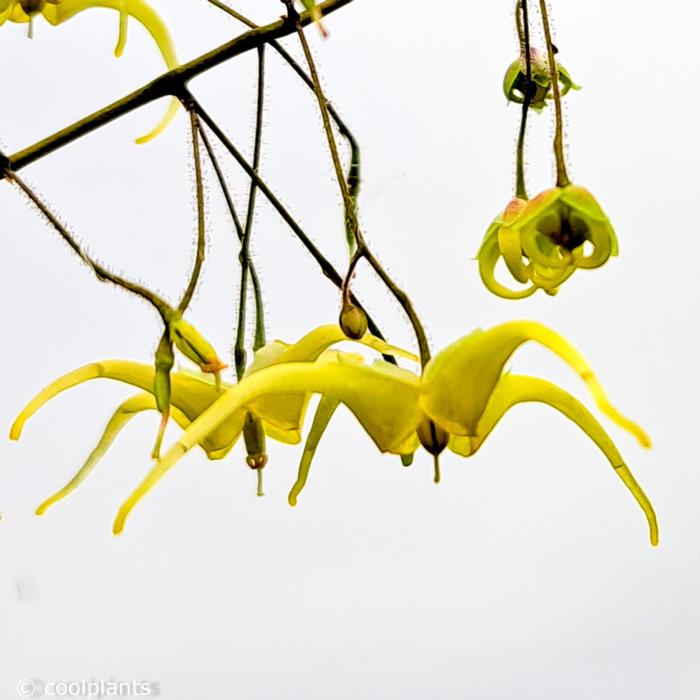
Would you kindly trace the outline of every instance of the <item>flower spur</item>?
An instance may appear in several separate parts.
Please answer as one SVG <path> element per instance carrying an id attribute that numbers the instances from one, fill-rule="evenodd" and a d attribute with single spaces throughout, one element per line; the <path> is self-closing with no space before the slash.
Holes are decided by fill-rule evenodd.
<path id="1" fill-rule="evenodd" d="M 524 402 L 541 402 L 555 408 L 579 426 L 601 450 L 642 509 L 648 522 L 651 544 L 658 544 L 658 527 L 654 509 L 622 458 L 614 443 L 594 416 L 574 397 L 556 385 L 539 378 L 513 375 L 504 371 L 505 364 L 519 346 L 529 341 L 535 341 L 551 350 L 572 367 L 585 382 L 599 410 L 634 436 L 643 447 L 650 447 L 650 440 L 640 427 L 617 411 L 608 400 L 595 374 L 580 353 L 564 338 L 539 323 L 522 321 L 502 324 L 487 331 L 477 331 L 447 347 L 428 364 L 422 376 L 382 361 L 369 366 L 343 362 L 298 362 L 278 363 L 250 374 L 240 383 L 225 390 L 187 427 L 182 435 L 121 506 L 113 527 L 114 533 L 120 533 L 131 510 L 141 499 L 190 449 L 240 421 L 247 410 L 258 410 L 263 402 L 275 402 L 276 397 L 298 396 L 306 400 L 310 394 L 319 393 L 324 401 L 346 405 L 381 451 L 406 456 L 422 446 L 436 458 L 446 448 L 464 457 L 475 454 L 501 418 L 511 407 Z M 290 496 L 296 497 L 306 481 L 308 466 L 302 461 L 299 476 Z M 37 407 L 34 401 L 16 422 L 17 430 Z"/>
<path id="2" fill-rule="evenodd" d="M 119 14 L 119 31 L 115 54 L 118 58 L 123 54 L 127 39 L 128 18 L 133 17 L 146 29 L 156 43 L 166 65 L 170 71 L 179 65 L 174 45 L 169 30 L 159 15 L 143 0 L 0 0 L 0 26 L 7 20 L 17 23 L 28 23 L 31 37 L 34 16 L 40 14 L 51 24 L 56 26 L 85 10 L 98 7 L 116 10 Z M 151 132 L 137 139 L 136 143 L 144 143 L 156 137 L 166 129 L 177 113 L 180 102 L 174 97 L 170 102 L 166 114 Z"/>
<path id="3" fill-rule="evenodd" d="M 159 410 L 154 392 L 154 366 L 121 360 L 110 360 L 88 365 L 62 376 L 39 393 L 24 409 L 12 426 L 10 436 L 14 441 L 20 438 L 25 422 L 49 400 L 68 389 L 95 378 L 113 379 L 142 388 L 144 392 L 133 396 L 120 405 L 109 420 L 97 445 L 80 469 L 66 485 L 43 502 L 37 509 L 37 514 L 43 515 L 49 507 L 74 491 L 87 477 L 124 427 L 137 414 L 149 410 Z M 226 457 L 245 430 L 248 412 L 261 424 L 266 436 L 285 444 L 298 444 L 301 439 L 301 429 L 309 397 L 296 394 L 290 396 L 262 397 L 251 408 L 210 432 L 198 443 L 212 461 Z M 317 328 L 292 345 L 279 341 L 270 342 L 258 351 L 246 374 L 246 378 L 270 366 L 293 362 L 332 362 L 355 363 L 363 361 L 358 356 L 329 350 L 332 345 L 348 339 L 337 326 L 329 325 Z M 222 390 L 214 377 L 200 371 L 180 370 L 171 374 L 170 415 L 181 428 L 185 429 L 220 397 Z M 415 356 L 369 335 L 358 341 L 378 352 L 389 353 L 415 361 Z M 260 457 L 248 451 L 248 464 Z M 222 384 L 227 389 L 231 384 Z"/>

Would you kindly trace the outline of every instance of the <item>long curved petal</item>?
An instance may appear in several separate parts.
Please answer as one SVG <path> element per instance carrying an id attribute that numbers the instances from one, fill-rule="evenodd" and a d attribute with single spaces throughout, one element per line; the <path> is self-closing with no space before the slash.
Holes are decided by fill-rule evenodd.
<path id="1" fill-rule="evenodd" d="M 313 362 L 324 359 L 330 348 L 337 343 L 348 341 L 347 337 L 337 324 L 328 324 L 312 330 L 291 346 L 278 341 L 270 343 L 258 352 L 246 373 L 246 378 L 268 366 L 298 362 Z M 281 438 L 288 437 L 287 442 L 298 442 L 295 438 L 300 432 L 308 402 L 308 395 L 286 395 L 263 396 L 251 405 L 252 410 L 259 416 L 270 430 L 282 431 Z M 363 338 L 356 342 L 371 348 L 377 352 L 394 355 L 417 362 L 418 358 L 411 353 L 387 343 L 367 333 Z M 328 359 L 334 361 L 354 361 L 354 358 L 346 353 L 328 354 Z"/>
<path id="2" fill-rule="evenodd" d="M 478 422 L 501 375 L 506 362 L 519 346 L 529 341 L 534 341 L 548 348 L 571 366 L 585 382 L 598 408 L 621 427 L 634 435 L 643 447 L 648 447 L 652 444 L 641 427 L 621 414 L 610 402 L 593 370 L 576 348 L 563 337 L 540 323 L 529 321 L 514 321 L 499 325 L 487 331 L 478 331 L 457 341 L 443 350 L 425 367 L 421 405 L 430 416 L 453 435 L 475 436 Z"/>
<path id="3" fill-rule="evenodd" d="M 154 386 L 155 370 L 153 366 L 124 360 L 108 360 L 90 364 L 64 375 L 46 387 L 33 398 L 21 412 L 11 427 L 10 439 L 18 440 L 21 436 L 25 423 L 47 402 L 64 391 L 92 379 L 103 378 L 111 379 L 126 383 L 152 393 Z M 172 376 L 171 405 L 178 409 L 191 421 L 203 413 L 216 399 L 221 394 L 214 384 L 205 379 L 199 379 L 191 373 L 175 372 Z M 241 431 L 244 418 L 244 411 L 208 435 L 205 450 L 210 454 L 225 454 L 235 442 Z"/>
<path id="4" fill-rule="evenodd" d="M 340 403 L 337 399 L 326 396 L 322 396 L 318 406 L 311 426 L 300 462 L 297 479 L 289 493 L 288 498 L 289 505 L 293 507 L 297 505 L 297 499 L 306 484 L 312 462 L 321 439 L 332 417 Z"/>
<path id="5" fill-rule="evenodd" d="M 485 411 L 479 422 L 476 436 L 472 438 L 462 438 L 455 442 L 451 442 L 449 446 L 453 451 L 466 456 L 475 453 L 506 412 L 518 403 L 529 402 L 544 402 L 559 411 L 579 426 L 603 452 L 619 477 L 632 494 L 642 509 L 648 522 L 651 544 L 658 545 L 658 525 L 653 507 L 622 458 L 613 441 L 593 415 L 575 398 L 567 392 L 553 384 L 542 379 L 523 376 L 509 375 L 502 377 L 493 393 Z"/>
<path id="6" fill-rule="evenodd" d="M 513 300 L 526 298 L 530 296 L 537 290 L 536 286 L 532 285 L 520 290 L 513 290 L 500 283 L 496 278 L 495 273 L 495 269 L 501 254 L 499 243 L 498 230 L 487 236 L 478 254 L 479 271 L 482 281 L 488 290 L 500 297 Z"/>
<path id="7" fill-rule="evenodd" d="M 389 365 L 369 367 L 335 363 L 285 363 L 256 372 L 229 389 L 186 430 L 177 442 L 154 467 L 120 508 L 113 526 L 114 534 L 120 533 L 131 510 L 156 483 L 196 444 L 246 405 L 267 394 L 308 394 L 319 393 L 343 403 L 351 410 L 366 431 L 381 450 L 396 453 L 416 429 L 423 415 L 418 402 L 420 379 L 411 373 Z"/>

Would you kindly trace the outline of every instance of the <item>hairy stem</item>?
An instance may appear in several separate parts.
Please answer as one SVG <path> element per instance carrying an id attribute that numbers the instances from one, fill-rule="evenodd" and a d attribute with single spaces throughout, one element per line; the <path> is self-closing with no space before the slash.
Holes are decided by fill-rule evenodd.
<path id="1" fill-rule="evenodd" d="M 341 290 L 343 278 L 335 268 L 319 250 L 267 185 L 254 170 L 235 146 L 218 125 L 196 100 L 192 95 L 188 93 L 188 99 L 192 101 L 199 116 L 202 120 L 251 179 L 256 181 L 258 187 L 285 222 L 318 264 L 323 274 L 337 287 Z M 369 314 L 367 314 L 368 326 L 373 335 L 385 339 L 379 328 Z M 354 304 L 367 313 L 360 301 L 352 294 L 351 299 Z M 395 363 L 395 359 L 391 356 L 385 356 L 386 360 Z"/>
<path id="2" fill-rule="evenodd" d="M 246 313 L 248 280 L 250 265 L 250 255 L 249 250 L 255 211 L 256 196 L 258 187 L 256 181 L 251 178 L 245 228 L 239 257 L 241 268 L 240 291 L 237 332 L 234 353 L 237 376 L 239 381 L 243 378 L 246 363 L 245 340 Z M 252 167 L 256 175 L 258 174 L 261 153 L 264 104 L 265 74 L 265 52 L 263 46 L 258 51 L 257 99 L 253 162 Z"/>
<path id="3" fill-rule="evenodd" d="M 316 66 L 298 14 L 294 10 L 292 0 L 281 0 L 287 8 L 291 20 L 295 22 L 298 36 L 309 68 L 321 114 L 324 128 L 336 175 L 344 204 L 346 227 L 348 227 L 348 238 L 355 241 L 355 249 L 346 276 L 341 287 L 344 303 L 349 301 L 350 295 L 349 291 L 351 278 L 358 263 L 364 257 L 397 300 L 406 314 L 413 328 L 419 348 L 423 367 L 430 359 L 430 349 L 423 326 L 407 294 L 396 285 L 369 249 L 360 230 L 357 219 L 355 202 L 351 194 L 342 169 L 336 141 L 330 122 L 326 101 Z"/>
<path id="4" fill-rule="evenodd" d="M 554 145 L 557 173 L 557 187 L 564 187 L 570 184 L 565 161 L 563 135 L 563 120 L 558 68 L 556 62 L 547 9 L 546 0 L 540 0 L 540 5 L 548 56 L 556 119 Z"/>
<path id="5" fill-rule="evenodd" d="M 528 8 L 527 0 L 516 0 L 516 21 L 520 43 L 521 55 L 524 61 L 526 70 L 526 85 L 523 100 L 520 127 L 517 145 L 516 168 L 516 197 L 523 199 L 528 199 L 525 177 L 525 143 L 529 110 L 532 100 L 533 93 L 530 36 Z"/>
<path id="6" fill-rule="evenodd" d="M 203 180 L 199 140 L 199 134 L 200 128 L 199 119 L 193 108 L 189 108 L 190 124 L 191 130 L 195 171 L 198 229 L 197 244 L 195 262 L 188 285 L 177 310 L 182 313 L 188 308 L 198 284 L 206 253 L 206 222 L 204 204 Z"/>
<path id="7" fill-rule="evenodd" d="M 181 97 L 189 81 L 193 78 L 235 57 L 292 33 L 296 30 L 285 17 L 273 23 L 245 32 L 232 40 L 164 74 L 133 92 L 108 106 L 78 121 L 29 147 L 10 156 L 0 156 L 0 172 L 9 169 L 16 172 L 62 147 L 103 126 L 143 106 L 168 95 Z M 319 8 L 326 15 L 349 4 L 353 0 L 326 0 Z M 301 25 L 307 25 L 312 21 L 307 11 L 300 16 Z"/>
<path id="8" fill-rule="evenodd" d="M 156 294 L 142 286 L 127 280 L 109 271 L 85 252 L 70 231 L 62 224 L 41 199 L 17 174 L 11 171 L 5 171 L 4 177 L 18 186 L 46 220 L 84 263 L 89 267 L 100 282 L 109 282 L 121 288 L 142 298 L 151 304 L 158 312 L 166 323 L 168 318 L 172 315 L 172 309 L 168 303 Z"/>
<path id="9" fill-rule="evenodd" d="M 243 241 L 244 231 L 222 169 L 206 133 L 200 123 L 200 136 L 213 168 L 232 220 L 239 242 Z M 256 309 L 255 339 L 256 349 L 264 345 L 266 341 L 264 314 L 264 306 L 259 278 L 253 261 L 249 260 L 250 275 L 254 294 Z"/>
<path id="10" fill-rule="evenodd" d="M 358 141 L 330 102 L 326 100 L 325 104 L 329 114 L 337 127 L 340 134 L 347 140 L 351 153 L 351 161 L 347 176 L 347 185 L 352 203 L 351 216 L 346 216 L 346 235 L 351 252 L 355 249 L 353 222 L 356 218 L 356 205 L 361 183 L 361 153 Z M 268 43 L 288 64 L 308 87 L 315 92 L 314 84 L 311 78 L 291 55 L 278 42 L 273 40 Z M 208 0 L 209 3 L 251 28 L 258 28 L 256 24 L 240 13 L 219 0 Z"/>

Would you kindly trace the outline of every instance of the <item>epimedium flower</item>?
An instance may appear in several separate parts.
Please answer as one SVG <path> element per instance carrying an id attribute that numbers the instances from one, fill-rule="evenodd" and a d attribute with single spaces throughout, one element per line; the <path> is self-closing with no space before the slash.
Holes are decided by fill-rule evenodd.
<path id="1" fill-rule="evenodd" d="M 160 410 L 155 382 L 156 370 L 153 366 L 125 360 L 109 360 L 87 365 L 61 377 L 41 391 L 23 410 L 12 425 L 10 439 L 18 440 L 28 419 L 52 398 L 70 388 L 95 378 L 108 378 L 138 387 L 144 391 L 128 399 L 118 407 L 108 422 L 97 445 L 72 479 L 62 488 L 43 502 L 37 509 L 37 514 L 43 515 L 51 505 L 64 498 L 77 488 L 91 472 L 125 425 L 137 414 L 150 410 Z M 262 396 L 246 405 L 246 409 L 203 436 L 199 444 L 210 460 L 218 460 L 227 456 L 242 434 L 246 442 L 248 466 L 261 469 L 268 458 L 256 451 L 265 436 L 286 444 L 299 444 L 309 396 L 297 392 L 286 395 Z M 347 339 L 339 326 L 327 325 L 310 332 L 295 344 L 288 344 L 278 340 L 268 343 L 256 352 L 253 362 L 247 369 L 243 383 L 260 371 L 287 363 L 332 363 L 353 364 L 362 363 L 362 357 L 349 353 L 330 350 L 331 346 Z M 236 386 L 223 382 L 200 370 L 182 370 L 170 373 L 170 415 L 181 428 L 186 429 L 212 406 L 224 391 Z M 400 356 L 415 361 L 415 356 L 367 334 L 358 342 L 379 352 Z"/>
<path id="2" fill-rule="evenodd" d="M 157 12 L 144 0 L 0 0 L 0 26 L 7 21 L 29 24 L 31 37 L 34 16 L 41 15 L 51 24 L 56 26 L 86 10 L 94 8 L 103 8 L 116 10 L 119 14 L 119 33 L 115 51 L 117 58 L 123 54 L 127 39 L 128 20 L 131 16 L 146 29 L 155 42 L 168 69 L 175 69 L 179 64 L 174 46 L 169 30 Z M 170 102 L 166 114 L 151 132 L 137 139 L 137 143 L 144 143 L 154 138 L 165 130 L 177 113 L 180 102 L 174 97 Z"/>
<path id="3" fill-rule="evenodd" d="M 481 278 L 488 289 L 499 296 L 510 299 L 525 298 L 540 289 L 551 295 L 556 294 L 560 286 L 578 269 L 595 269 L 605 264 L 610 257 L 618 255 L 618 242 L 611 223 L 592 194 L 581 186 L 570 184 L 563 187 L 555 187 L 544 191 L 530 200 L 514 198 L 489 227 L 477 256 Z M 495 268 L 501 256 L 513 278 L 527 287 L 512 290 L 498 282 L 495 275 Z"/>
<path id="4" fill-rule="evenodd" d="M 547 56 L 534 49 L 530 49 L 531 61 L 531 98 L 530 107 L 540 113 L 547 105 L 547 101 L 552 99 L 552 79 Z M 523 103 L 528 90 L 527 73 L 524 56 L 515 60 L 507 69 L 503 82 L 503 90 L 508 101 L 519 104 Z M 580 90 L 581 86 L 574 83 L 569 73 L 561 64 L 557 63 L 557 68 L 562 97 L 572 90 Z"/>
<path id="5" fill-rule="evenodd" d="M 293 397 L 304 403 L 312 393 L 322 395 L 323 414 L 312 430 L 311 453 L 336 404 L 347 406 L 381 452 L 407 456 L 422 446 L 436 458 L 446 448 L 465 458 L 474 455 L 505 413 L 514 405 L 525 402 L 540 402 L 550 405 L 578 425 L 602 451 L 617 474 L 642 508 L 648 521 L 651 543 L 658 544 L 658 529 L 655 511 L 613 442 L 596 418 L 575 397 L 553 384 L 540 378 L 514 375 L 504 370 L 507 362 L 520 345 L 532 340 L 551 350 L 572 367 L 584 381 L 600 411 L 630 433 L 646 448 L 652 444 L 644 431 L 612 406 L 588 363 L 566 339 L 537 322 L 513 321 L 485 331 L 478 330 L 447 347 L 430 361 L 421 375 L 379 360 L 371 366 L 344 361 L 320 362 L 296 361 L 269 363 L 213 398 L 121 506 L 112 530 L 120 534 L 132 509 L 155 484 L 195 445 L 204 445 L 227 430 L 226 446 L 248 410 L 254 410 L 270 421 L 273 415 L 262 408 Z M 60 382 L 43 392 L 24 410 L 13 427 L 12 437 L 18 437 L 25 420 L 42 404 L 66 386 Z M 294 503 L 308 476 L 308 464 L 303 458 L 298 478 L 289 498 Z M 301 426 L 300 420 L 293 425 L 295 431 Z"/>

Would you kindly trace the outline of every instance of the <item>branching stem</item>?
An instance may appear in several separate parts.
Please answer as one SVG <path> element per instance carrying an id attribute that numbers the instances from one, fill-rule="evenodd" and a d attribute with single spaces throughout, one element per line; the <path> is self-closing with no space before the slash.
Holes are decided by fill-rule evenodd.
<path id="1" fill-rule="evenodd" d="M 320 251 L 267 185 L 260 177 L 218 125 L 189 92 L 187 99 L 191 101 L 203 123 L 207 126 L 250 178 L 255 181 L 259 189 L 311 255 L 319 266 L 323 274 L 341 290 L 344 279 Z M 367 314 L 368 326 L 373 335 L 383 339 L 383 335 L 371 316 Z M 367 313 L 362 304 L 355 296 L 351 295 L 352 303 Z M 395 357 L 385 356 L 386 361 L 395 362 Z"/>
<path id="2" fill-rule="evenodd" d="M 222 169 L 205 131 L 200 124 L 200 136 L 214 170 L 216 177 L 230 213 L 239 242 L 243 241 L 244 231 Z M 263 346 L 266 341 L 264 314 L 264 306 L 259 278 L 253 261 L 249 260 L 249 267 L 255 300 L 256 309 L 255 344 L 256 349 Z"/>
<path id="3" fill-rule="evenodd" d="M 361 232 L 357 218 L 355 201 L 351 194 L 343 172 L 336 141 L 330 121 L 327 104 L 315 63 L 298 14 L 294 8 L 292 0 L 281 0 L 287 8 L 289 19 L 294 23 L 307 63 L 318 102 L 336 176 L 344 204 L 346 226 L 348 227 L 348 238 L 355 241 L 355 249 L 341 287 L 343 303 L 350 301 L 350 284 L 352 276 L 360 260 L 365 258 L 402 307 L 412 325 L 419 348 L 422 366 L 425 366 L 430 359 L 430 349 L 423 326 L 407 294 L 396 285 L 377 259 L 370 251 Z"/>
<path id="4" fill-rule="evenodd" d="M 16 172 L 64 146 L 121 117 L 156 100 L 170 96 L 182 97 L 190 80 L 230 59 L 252 50 L 257 50 L 260 46 L 293 33 L 296 29 L 284 18 L 273 23 L 245 32 L 232 40 L 166 73 L 119 100 L 21 151 L 9 156 L 0 156 L 0 171 L 11 170 Z M 349 4 L 353 0 L 327 0 L 318 7 L 325 16 Z M 313 21 L 306 11 L 299 17 L 303 26 Z"/>
<path id="5" fill-rule="evenodd" d="M 155 293 L 138 284 L 125 279 L 108 270 L 86 253 L 77 241 L 73 234 L 62 224 L 45 203 L 19 175 L 11 171 L 5 171 L 4 177 L 18 186 L 47 221 L 76 254 L 92 271 L 98 280 L 102 282 L 109 282 L 144 299 L 156 309 L 166 323 L 172 314 L 172 309 L 168 303 Z"/>

